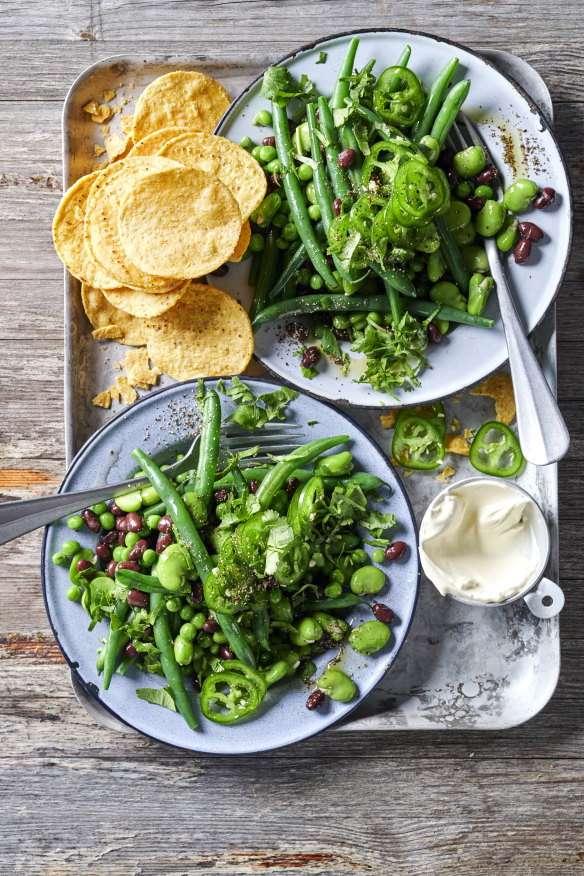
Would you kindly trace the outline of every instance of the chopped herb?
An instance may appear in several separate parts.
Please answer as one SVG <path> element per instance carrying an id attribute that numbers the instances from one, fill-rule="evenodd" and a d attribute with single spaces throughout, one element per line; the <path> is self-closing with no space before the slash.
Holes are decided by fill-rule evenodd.
<path id="1" fill-rule="evenodd" d="M 139 698 L 153 704 L 158 705 L 176 712 L 177 710 L 173 695 L 169 687 L 163 688 L 145 688 L 137 689 L 136 693 Z"/>
<path id="2" fill-rule="evenodd" d="M 307 98 L 313 94 L 313 84 L 304 73 L 299 83 L 295 80 L 286 68 L 274 66 L 268 68 L 264 75 L 260 95 L 264 99 L 273 101 L 281 107 L 286 107 L 292 98 Z"/>
<path id="3" fill-rule="evenodd" d="M 322 64 L 326 63 L 327 59 L 327 53 L 323 51 L 319 52 L 319 57 L 315 64 Z"/>
<path id="4" fill-rule="evenodd" d="M 231 387 L 227 390 L 222 382 L 219 389 L 239 405 L 227 419 L 227 422 L 235 422 L 244 428 L 251 430 L 260 428 L 273 419 L 285 420 L 285 407 L 298 396 L 298 392 L 283 387 L 272 392 L 259 395 L 257 399 L 249 387 L 237 376 L 231 379 Z"/>

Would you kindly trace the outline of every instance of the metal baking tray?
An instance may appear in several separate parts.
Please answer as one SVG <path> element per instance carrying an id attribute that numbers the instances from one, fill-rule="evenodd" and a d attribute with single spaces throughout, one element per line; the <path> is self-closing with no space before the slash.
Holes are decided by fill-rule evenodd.
<path id="1" fill-rule="evenodd" d="M 347 721 L 336 726 L 344 730 L 453 729 L 498 729 L 518 725 L 535 715 L 549 701 L 557 683 L 560 664 L 559 619 L 537 620 L 521 601 L 497 609 L 468 606 L 443 597 L 423 578 L 416 614 L 408 639 L 390 673 Z M 63 147 L 64 181 L 66 186 L 97 167 L 93 144 L 103 145 L 103 136 L 81 108 L 91 99 L 102 100 L 104 90 L 116 90 L 116 103 L 127 101 L 109 123 L 109 133 L 121 133 L 120 114 L 131 114 L 134 99 L 153 78 L 174 69 L 199 69 L 220 80 L 231 94 L 237 94 L 257 73 L 257 66 L 231 68 L 197 63 L 191 58 L 170 55 L 154 59 L 120 56 L 104 59 L 86 70 L 74 83 L 65 102 L 63 117 Z M 80 299 L 79 283 L 65 271 L 65 426 L 68 463 L 88 437 L 108 419 L 108 412 L 92 406 L 91 398 L 112 384 L 118 373 L 113 364 L 124 357 L 126 348 L 112 342 L 94 342 Z M 528 465 L 518 482 L 540 503 L 550 527 L 552 547 L 546 575 L 556 582 L 558 574 L 558 516 L 557 465 L 538 468 Z M 545 83 L 530 65 L 509 53 L 488 50 L 482 54 L 517 81 L 538 104 L 550 122 L 554 121 L 551 99 Z M 455 417 L 463 427 L 474 429 L 494 412 L 492 400 L 466 394 L 445 401 L 449 422 Z M 552 388 L 556 382 L 556 350 L 555 311 L 553 307 L 531 338 Z M 433 473 L 417 473 L 403 480 L 419 521 L 429 502 L 443 486 Z M 136 733 L 106 712 L 73 681 L 78 700 L 97 722 L 125 733 Z M 379 409 L 352 411 L 354 418 L 390 453 L 390 434 L 380 427 Z M 466 458 L 452 457 L 458 480 L 475 472 Z M 263 374 L 262 368 L 254 363 L 250 372 Z M 162 377 L 162 385 L 172 380 Z"/>

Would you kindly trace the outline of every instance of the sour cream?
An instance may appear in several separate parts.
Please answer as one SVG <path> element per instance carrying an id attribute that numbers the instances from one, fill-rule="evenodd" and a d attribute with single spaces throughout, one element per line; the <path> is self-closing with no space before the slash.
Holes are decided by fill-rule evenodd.
<path id="1" fill-rule="evenodd" d="M 508 483 L 491 479 L 474 479 L 451 487 L 432 503 L 424 516 L 420 531 L 420 559 L 425 573 L 443 595 L 450 594 L 455 597 L 480 603 L 500 603 L 512 598 L 527 588 L 540 568 L 542 556 L 536 535 L 536 515 L 541 512 L 527 494 Z"/>

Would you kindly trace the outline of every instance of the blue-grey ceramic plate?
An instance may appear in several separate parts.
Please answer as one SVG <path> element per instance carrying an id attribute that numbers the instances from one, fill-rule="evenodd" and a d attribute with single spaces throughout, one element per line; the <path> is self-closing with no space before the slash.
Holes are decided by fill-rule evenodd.
<path id="1" fill-rule="evenodd" d="M 272 749 L 307 738 L 345 717 L 369 693 L 393 663 L 407 635 L 416 604 L 419 581 L 417 533 L 411 505 L 388 460 L 373 441 L 350 418 L 329 405 L 301 394 L 289 407 L 289 422 L 301 424 L 307 441 L 335 434 L 348 434 L 356 468 L 378 475 L 392 486 L 392 495 L 377 504 L 378 510 L 394 512 L 399 524 L 394 536 L 410 545 L 404 560 L 384 565 L 389 583 L 377 598 L 390 605 L 396 615 L 390 642 L 382 651 L 365 659 L 348 647 L 342 650 L 340 666 L 354 677 L 359 696 L 349 704 L 329 702 L 325 707 L 313 713 L 304 708 L 309 690 L 297 677 L 273 687 L 254 717 L 227 728 L 200 718 L 199 730 L 191 732 L 180 715 L 144 702 L 134 694 L 137 687 L 164 686 L 162 678 L 131 669 L 124 677 L 115 675 L 108 692 L 101 691 L 96 668 L 96 652 L 108 628 L 104 621 L 89 633 L 87 615 L 79 604 L 67 601 L 65 594 L 69 584 L 68 569 L 51 564 L 51 556 L 71 534 L 64 519 L 46 529 L 42 555 L 43 590 L 48 615 L 57 641 L 77 680 L 109 711 L 129 725 L 157 740 L 195 751 L 226 754 L 243 754 Z M 137 468 L 129 452 L 139 446 L 164 464 L 189 445 L 199 421 L 195 397 L 197 384 L 188 381 L 154 392 L 113 418 L 86 443 L 75 458 L 60 490 L 78 490 L 127 478 Z M 273 390 L 275 381 L 247 378 L 256 394 Z M 352 626 L 373 616 L 367 607 L 352 611 L 349 616 Z M 85 547 L 94 547 L 95 540 L 86 529 L 75 535 Z M 233 409 L 232 401 L 222 396 L 224 417 Z M 320 672 L 332 656 L 332 652 L 316 660 Z M 212 387 L 217 381 L 206 381 Z"/>
<path id="2" fill-rule="evenodd" d="M 286 66 L 297 79 L 305 72 L 322 95 L 331 95 L 341 61 L 353 36 L 361 38 L 355 62 L 360 69 L 372 59 L 377 61 L 373 71 L 377 75 L 396 62 L 406 43 L 413 48 L 409 65 L 427 86 L 450 58 L 456 55 L 460 62 L 453 80 L 471 79 L 471 89 L 463 109 L 477 125 L 506 186 L 516 177 L 529 177 L 542 186 L 552 186 L 558 193 L 552 209 L 527 211 L 522 217 L 540 225 L 546 235 L 542 243 L 535 246 L 527 265 L 515 265 L 512 256 L 506 258 L 510 286 L 521 317 L 530 333 L 542 319 L 558 292 L 565 271 L 570 246 L 572 213 L 569 182 L 563 158 L 553 134 L 539 108 L 517 83 L 478 54 L 458 44 L 432 35 L 395 30 L 373 30 L 333 36 L 311 44 L 274 63 Z M 451 395 L 480 381 L 507 361 L 507 349 L 496 298 L 492 294 L 485 315 L 496 320 L 492 330 L 460 325 L 438 346 L 430 346 L 427 352 L 427 368 L 420 373 L 421 386 L 410 392 L 397 391 L 398 400 L 355 381 L 360 372 L 359 359 L 355 359 L 350 373 L 344 377 L 337 365 L 323 357 L 318 376 L 310 380 L 302 376 L 298 359 L 292 357 L 293 349 L 285 331 L 285 320 L 265 325 L 255 334 L 255 356 L 274 374 L 313 395 L 358 406 L 420 404 Z M 215 132 L 237 142 L 249 135 L 256 144 L 272 130 L 251 125 L 257 112 L 270 106 L 260 96 L 261 76 L 233 102 Z M 230 266 L 228 275 L 212 281 L 248 306 L 253 292 L 247 285 L 249 261 Z M 316 63 L 324 50 L 327 63 Z"/>

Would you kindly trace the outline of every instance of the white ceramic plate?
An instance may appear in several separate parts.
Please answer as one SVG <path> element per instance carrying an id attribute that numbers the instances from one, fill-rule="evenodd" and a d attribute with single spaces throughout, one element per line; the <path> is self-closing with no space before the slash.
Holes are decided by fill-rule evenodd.
<path id="1" fill-rule="evenodd" d="M 530 333 L 539 323 L 557 295 L 567 263 L 571 233 L 571 195 L 564 162 L 553 134 L 539 109 L 519 85 L 476 54 L 455 43 L 420 33 L 374 30 L 326 38 L 280 60 L 297 79 L 305 72 L 324 96 L 331 93 L 341 63 L 353 35 L 361 36 L 355 64 L 361 68 L 372 58 L 377 59 L 376 74 L 394 63 L 407 43 L 413 48 L 409 65 L 427 86 L 450 57 L 458 56 L 460 63 L 454 79 L 470 78 L 472 85 L 463 110 L 476 123 L 506 186 L 517 177 L 529 177 L 543 186 L 551 186 L 558 192 L 553 206 L 542 211 L 532 210 L 522 215 L 540 225 L 546 235 L 543 242 L 534 246 L 529 263 L 518 267 L 512 257 L 505 257 L 510 284 L 520 314 Z M 496 298 L 491 296 L 485 315 L 496 320 L 493 330 L 461 325 L 438 346 L 428 348 L 427 367 L 420 375 L 421 387 L 406 393 L 402 391 L 397 402 L 388 395 L 374 391 L 368 385 L 355 383 L 356 372 L 343 378 L 338 367 L 323 358 L 318 377 L 308 380 L 302 377 L 298 358 L 293 358 L 294 346 L 285 335 L 285 320 L 261 328 L 255 336 L 255 355 L 272 373 L 312 395 L 357 406 L 418 404 L 448 396 L 483 379 L 506 361 L 507 351 Z M 236 99 L 219 124 L 216 132 L 237 142 L 247 135 L 256 143 L 273 131 L 251 125 L 257 111 L 269 106 L 260 96 L 261 76 Z M 248 305 L 251 300 L 251 290 L 247 285 L 249 261 L 230 267 L 228 275 L 213 281 Z M 321 51 L 327 52 L 327 62 L 316 65 Z"/>

